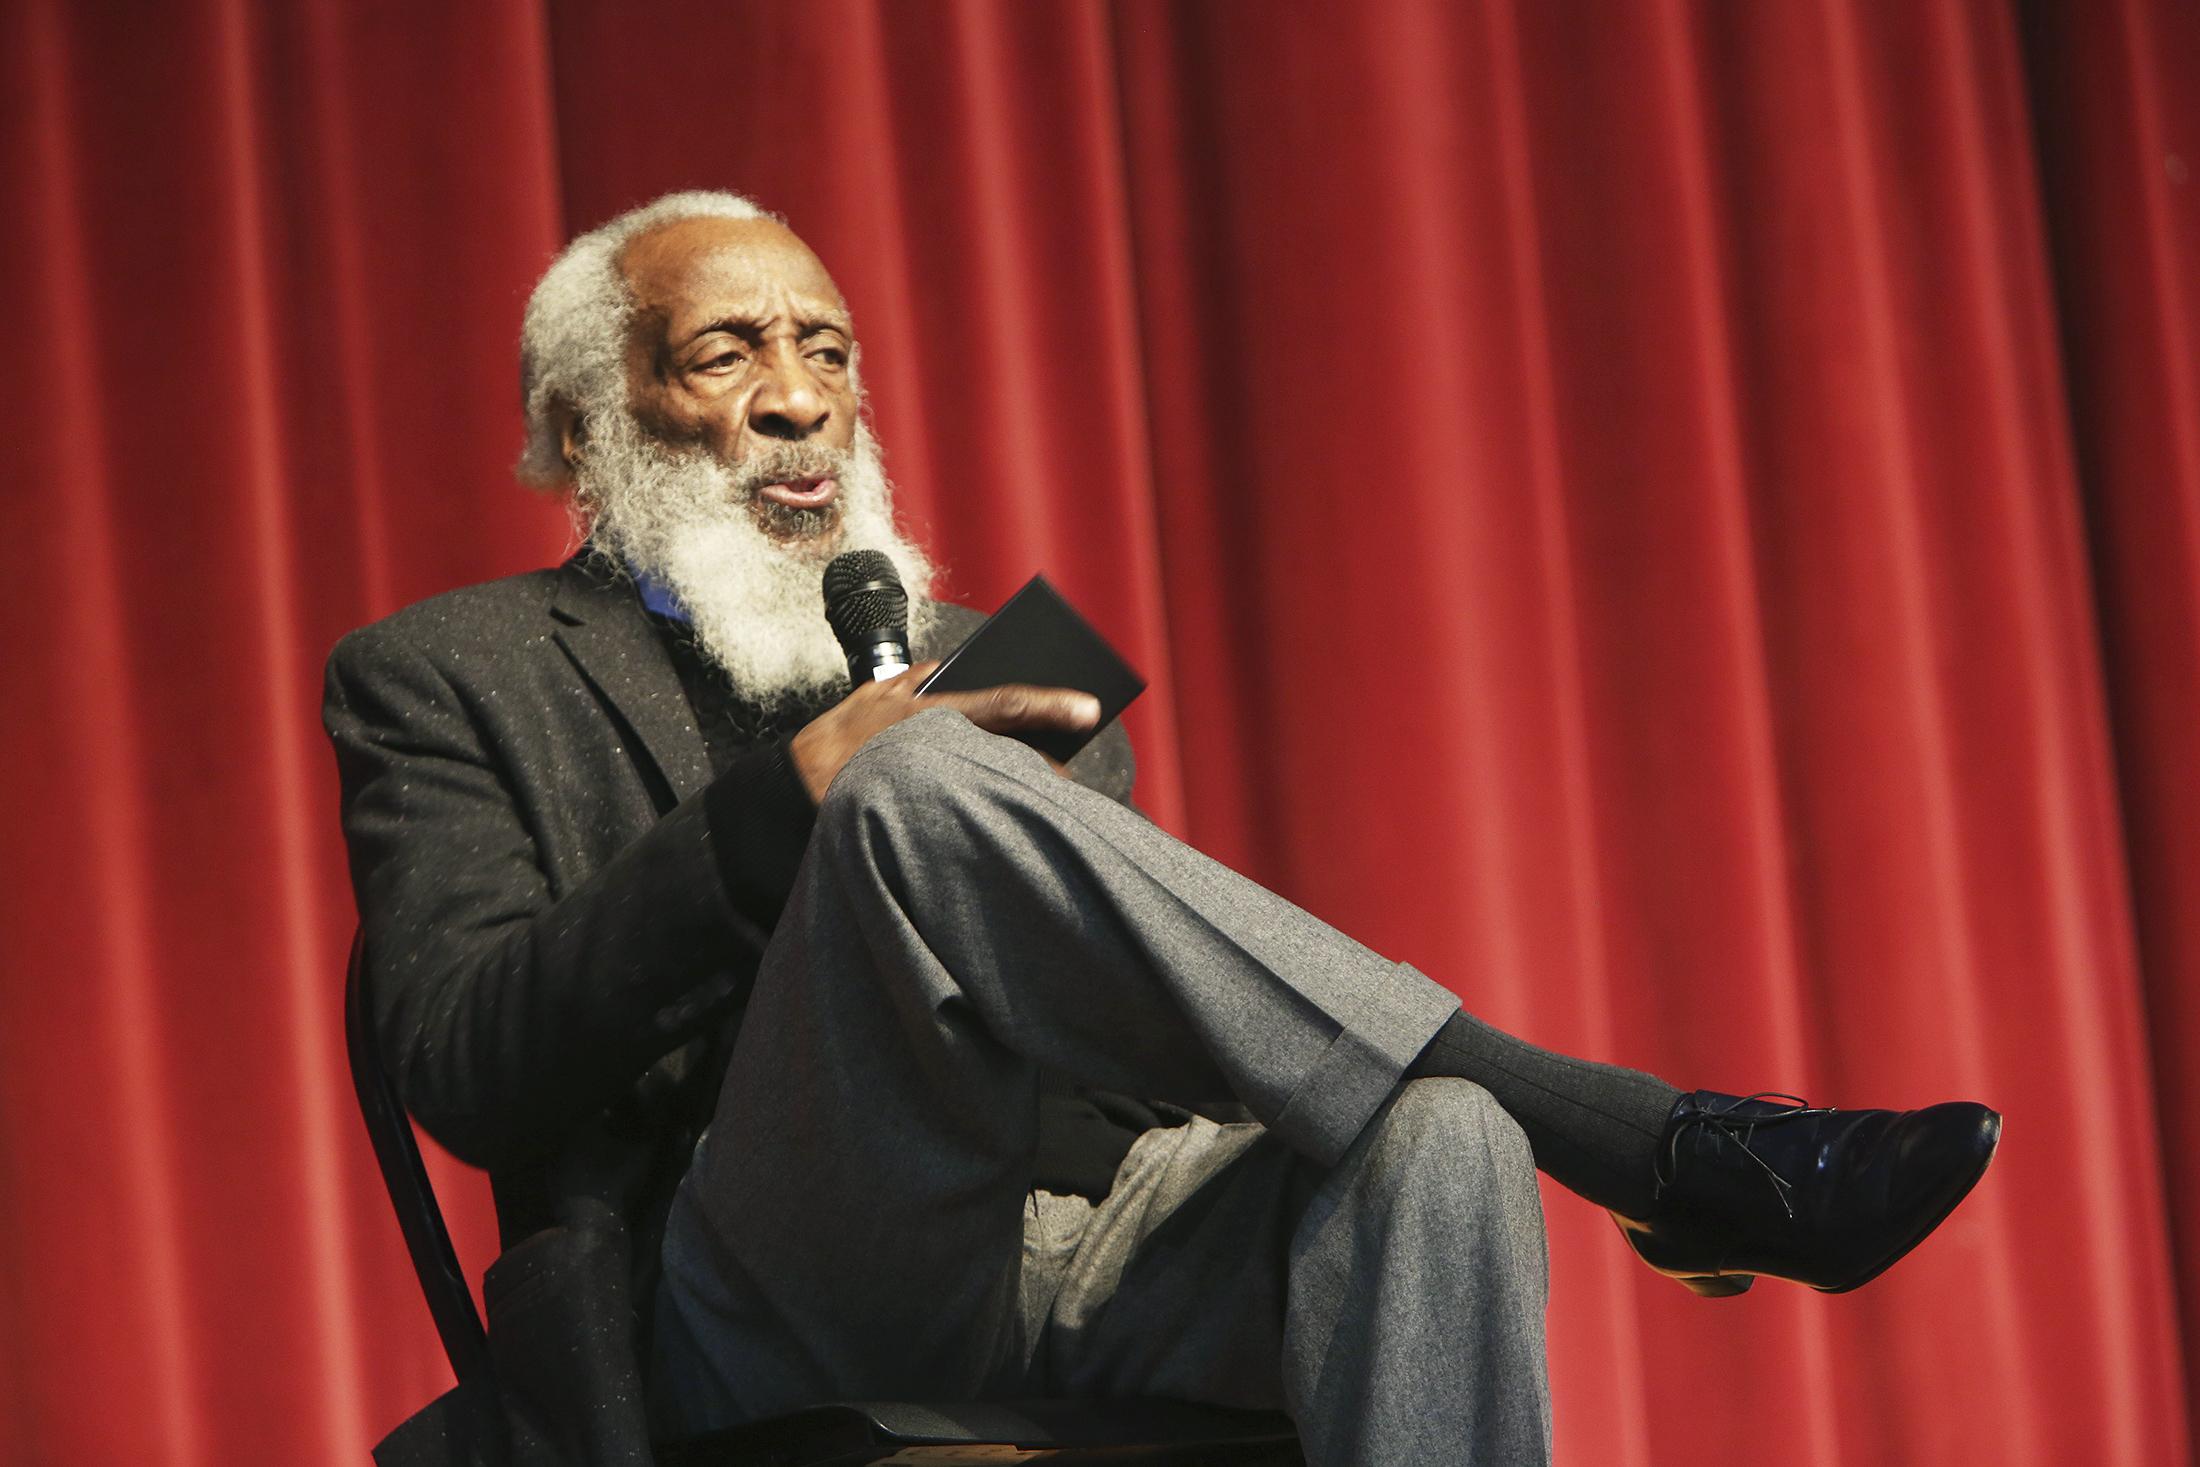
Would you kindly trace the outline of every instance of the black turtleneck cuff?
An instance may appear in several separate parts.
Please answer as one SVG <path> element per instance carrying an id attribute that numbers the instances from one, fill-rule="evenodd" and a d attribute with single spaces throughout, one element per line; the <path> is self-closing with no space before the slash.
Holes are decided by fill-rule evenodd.
<path id="1" fill-rule="evenodd" d="M 787 737 L 741 750 L 706 788 L 703 795 L 710 836 L 721 879 L 733 908 L 767 931 L 774 926 L 790 894 L 815 821 L 816 808 L 793 763 Z"/>

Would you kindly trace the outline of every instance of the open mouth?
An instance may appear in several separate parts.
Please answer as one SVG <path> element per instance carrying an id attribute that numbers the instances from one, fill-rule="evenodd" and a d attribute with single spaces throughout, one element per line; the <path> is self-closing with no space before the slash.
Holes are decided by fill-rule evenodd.
<path id="1" fill-rule="evenodd" d="M 769 502 L 800 509 L 817 509 L 832 503 L 839 493 L 837 479 L 830 476 L 813 476 L 781 482 L 763 484 L 757 491 L 758 497 Z"/>

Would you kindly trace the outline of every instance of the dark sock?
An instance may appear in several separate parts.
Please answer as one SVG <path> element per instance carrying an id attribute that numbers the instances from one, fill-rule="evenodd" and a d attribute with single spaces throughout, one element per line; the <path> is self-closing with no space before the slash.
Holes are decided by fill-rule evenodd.
<path id="1" fill-rule="evenodd" d="M 1487 1090 L 1526 1133 L 1538 1168 L 1588 1201 L 1631 1217 L 1647 1216 L 1654 1198 L 1657 1152 L 1667 1118 L 1682 1093 L 1647 1073 L 1573 1058 L 1533 1046 L 1498 1030 L 1462 1011 L 1452 1016 L 1406 1072 L 1406 1078 L 1450 1077 L 1469 1080 Z"/>

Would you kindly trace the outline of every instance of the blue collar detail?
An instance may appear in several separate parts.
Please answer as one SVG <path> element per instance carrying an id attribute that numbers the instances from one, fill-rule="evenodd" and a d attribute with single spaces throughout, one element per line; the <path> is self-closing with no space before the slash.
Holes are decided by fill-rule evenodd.
<path id="1" fill-rule="evenodd" d="M 646 610 L 669 620 L 685 623 L 691 620 L 689 613 L 669 587 L 648 573 L 629 566 L 629 572 L 638 590 L 641 602 Z"/>

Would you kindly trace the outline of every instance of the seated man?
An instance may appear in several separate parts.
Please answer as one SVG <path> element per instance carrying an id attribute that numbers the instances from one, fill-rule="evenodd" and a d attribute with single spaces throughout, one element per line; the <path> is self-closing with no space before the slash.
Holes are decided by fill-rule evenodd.
<path id="1" fill-rule="evenodd" d="M 1646 1074 L 1548 1053 L 1478 1022 L 1449 994 L 1170 838 L 1129 808 L 1130 750 L 1113 727 L 1061 771 L 1004 733 L 1092 725 L 1093 700 L 1058 688 L 917 697 L 911 676 L 847 692 L 845 663 L 819 608 L 822 565 L 852 545 L 884 550 L 912 589 L 918 655 L 938 656 L 977 619 L 922 595 L 930 570 L 895 528 L 844 301 L 820 262 L 787 228 L 732 194 L 674 194 L 576 239 L 537 285 L 523 328 L 529 480 L 568 488 L 590 539 L 567 565 L 441 595 L 347 637 L 330 660 L 327 707 L 384 1051 L 407 1105 L 453 1152 L 489 1169 L 507 1244 L 548 1224 L 575 1195 L 609 1199 L 634 1229 L 652 1413 L 670 1435 L 831 1399 L 1145 1393 L 1290 1411 L 1316 1467 L 1545 1460 L 1549 1447 L 1539 1169 L 1615 1216 L 1640 1257 L 1702 1295 L 1736 1294 L 1762 1273 L 1834 1292 L 1863 1284 L 1924 1238 L 1984 1172 L 2000 1120 L 1972 1103 L 1894 1114 L 1678 1090 Z"/>

